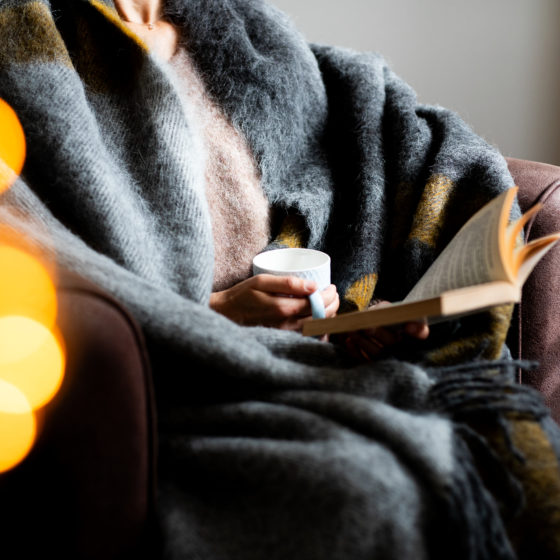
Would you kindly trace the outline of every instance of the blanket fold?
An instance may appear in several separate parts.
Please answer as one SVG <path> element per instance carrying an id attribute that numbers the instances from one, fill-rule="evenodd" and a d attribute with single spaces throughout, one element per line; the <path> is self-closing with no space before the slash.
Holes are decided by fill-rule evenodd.
<path id="1" fill-rule="evenodd" d="M 22 177 L 0 200 L 0 222 L 28 237 L 58 264 L 87 277 L 122 301 L 140 322 L 146 336 L 156 388 L 159 432 L 159 517 L 163 558 L 258 559 L 464 558 L 469 560 L 523 557 L 534 546 L 547 558 L 560 556 L 558 432 L 536 395 L 515 384 L 507 363 L 493 361 L 501 356 L 512 308 L 474 316 L 435 332 L 428 343 L 400 348 L 388 359 L 357 365 L 336 345 L 273 329 L 241 327 L 208 309 L 213 269 L 213 244 L 204 180 L 204 148 L 193 109 L 182 101 L 172 71 L 120 22 L 111 0 L 1 0 L 0 5 L 0 95 L 17 111 L 26 133 L 28 153 Z M 373 298 L 401 299 L 460 227 L 483 204 L 513 184 L 504 158 L 447 109 L 419 105 L 412 89 L 394 75 L 381 56 L 307 43 L 283 14 L 262 0 L 167 0 L 165 7 L 211 96 L 247 140 L 257 162 L 264 192 L 277 215 L 286 217 L 274 245 L 304 245 L 329 252 L 344 311 L 366 307 Z M 511 485 L 496 485 L 495 471 L 506 473 Z"/>

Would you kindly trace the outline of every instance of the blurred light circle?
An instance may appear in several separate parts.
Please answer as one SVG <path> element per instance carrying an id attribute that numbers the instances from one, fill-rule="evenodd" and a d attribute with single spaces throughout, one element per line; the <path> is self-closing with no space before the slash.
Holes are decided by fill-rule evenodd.
<path id="1" fill-rule="evenodd" d="M 61 385 L 64 373 L 65 359 L 61 345 L 53 333 L 41 323 L 27 317 L 17 316 L 0 317 L 0 378 L 17 387 L 25 396 L 33 409 L 43 406 L 52 398 Z"/>
<path id="2" fill-rule="evenodd" d="M 57 311 L 56 292 L 54 284 L 49 273 L 43 264 L 30 254 L 13 246 L 0 244 L 0 316 L 13 315 L 19 315 L 26 316 L 44 324 L 50 328 L 54 325 Z"/>
<path id="3" fill-rule="evenodd" d="M 16 387 L 0 378 L 0 473 L 12 468 L 22 461 L 29 452 L 34 442 L 36 434 L 36 420 L 30 404 L 23 393 Z"/>
<path id="4" fill-rule="evenodd" d="M 11 107 L 4 100 L 0 99 L 0 193 L 10 187 L 21 172 L 25 159 L 26 146 L 24 133 L 18 117 Z"/>

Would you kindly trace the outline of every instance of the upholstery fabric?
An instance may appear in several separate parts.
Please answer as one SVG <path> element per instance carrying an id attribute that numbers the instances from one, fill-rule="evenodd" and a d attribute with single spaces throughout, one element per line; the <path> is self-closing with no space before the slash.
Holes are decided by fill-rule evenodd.
<path id="1" fill-rule="evenodd" d="M 518 355 L 526 359 L 537 361 L 539 365 L 535 370 L 520 372 L 520 381 L 530 385 L 542 392 L 555 420 L 560 423 L 560 323 L 558 319 L 558 312 L 560 308 L 560 247 L 556 246 L 544 258 L 530 276 L 524 286 L 521 305 L 519 306 Z M 511 158 L 508 163 L 516 184 L 520 184 L 519 199 L 522 210 L 526 210 L 537 202 L 543 203 L 544 207 L 526 228 L 528 241 L 560 230 L 560 170 L 557 166 Z"/>
<path id="2" fill-rule="evenodd" d="M 60 558 L 103 559 L 137 558 L 148 551 L 148 543 L 153 542 L 155 483 L 155 414 L 149 366 L 141 333 L 136 323 L 120 304 L 91 284 L 73 274 L 63 272 L 58 280 L 58 325 L 65 348 L 67 360 L 63 385 L 53 401 L 40 411 L 38 436 L 30 455 L 16 468 L 0 476 L 2 539 L 2 557 L 7 558 L 30 558 L 55 553 Z"/>

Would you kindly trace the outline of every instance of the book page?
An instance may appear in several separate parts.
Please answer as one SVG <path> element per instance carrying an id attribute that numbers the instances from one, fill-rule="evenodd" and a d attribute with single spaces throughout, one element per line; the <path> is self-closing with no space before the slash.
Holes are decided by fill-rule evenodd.
<path id="1" fill-rule="evenodd" d="M 560 233 L 552 234 L 545 237 L 534 240 L 530 243 L 518 249 L 520 263 L 518 274 L 518 281 L 521 286 L 524 283 L 531 272 L 542 258 L 560 239 Z"/>
<path id="2" fill-rule="evenodd" d="M 491 201 L 476 213 L 459 231 L 403 301 L 408 302 L 435 297 L 445 291 L 493 281 L 511 281 L 501 258 L 500 245 L 500 230 L 505 204 L 512 196 L 510 191 L 506 191 Z"/>
<path id="3" fill-rule="evenodd" d="M 526 225 L 532 217 L 542 209 L 543 205 L 544 204 L 538 203 L 534 205 L 517 220 L 509 224 L 506 230 L 507 248 L 505 257 L 508 258 L 511 256 L 510 263 L 512 269 L 515 273 L 517 275 L 521 261 L 517 257 L 519 254 L 520 248 L 524 245 L 522 233 Z"/>

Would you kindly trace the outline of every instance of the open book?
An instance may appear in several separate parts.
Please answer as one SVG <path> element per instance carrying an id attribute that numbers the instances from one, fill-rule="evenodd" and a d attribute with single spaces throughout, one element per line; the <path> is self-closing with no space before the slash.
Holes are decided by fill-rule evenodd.
<path id="1" fill-rule="evenodd" d="M 537 263 L 560 238 L 560 232 L 542 237 L 525 244 L 521 242 L 521 231 L 530 218 L 541 209 L 542 205 L 535 205 L 516 221 L 510 223 L 511 208 L 517 192 L 517 187 L 512 187 L 481 208 L 459 231 L 403 301 L 389 305 L 340 315 L 333 318 L 314 320 L 304 323 L 302 334 L 312 336 L 343 332 L 420 320 L 425 320 L 429 323 L 444 321 L 459 316 L 481 311 L 492 307 L 519 301 L 523 284 Z"/>

